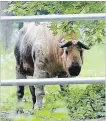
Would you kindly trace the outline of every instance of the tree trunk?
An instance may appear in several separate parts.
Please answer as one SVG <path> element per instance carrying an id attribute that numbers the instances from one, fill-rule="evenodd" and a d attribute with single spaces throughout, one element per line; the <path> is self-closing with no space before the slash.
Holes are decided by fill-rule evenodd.
<path id="1" fill-rule="evenodd" d="M 5 50 L 7 50 L 11 44 L 12 33 L 13 29 L 13 23 L 11 22 L 6 22 L 4 23 L 0 23 L 0 39 L 1 43 L 3 43 Z M 1 1 L 0 4 L 0 9 L 1 13 L 0 11 L 0 16 L 9 16 L 13 14 L 6 12 L 3 11 L 8 8 L 9 3 L 6 1 Z"/>

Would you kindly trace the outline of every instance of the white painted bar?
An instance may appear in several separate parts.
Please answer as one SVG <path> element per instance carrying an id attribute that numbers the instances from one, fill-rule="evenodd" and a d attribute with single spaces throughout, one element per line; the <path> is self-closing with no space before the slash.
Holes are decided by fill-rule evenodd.
<path id="1" fill-rule="evenodd" d="M 64 84 L 92 84 L 103 83 L 104 85 L 106 78 L 104 77 L 88 77 L 84 78 L 80 77 L 76 77 L 74 78 L 52 78 L 38 79 L 17 79 L 5 80 L 1 80 L 1 86 L 12 86 L 21 85 L 19 86 L 28 85 L 49 85 Z"/>
<path id="2" fill-rule="evenodd" d="M 8 21 L 17 22 L 33 22 L 40 21 L 38 22 L 43 21 L 60 21 L 67 20 L 71 21 L 86 20 L 105 20 L 106 14 L 104 13 L 93 13 L 89 14 L 66 14 L 58 15 L 54 14 L 48 15 L 42 15 L 28 16 L 1 16 L 0 19 L 1 22 L 10 22 Z"/>

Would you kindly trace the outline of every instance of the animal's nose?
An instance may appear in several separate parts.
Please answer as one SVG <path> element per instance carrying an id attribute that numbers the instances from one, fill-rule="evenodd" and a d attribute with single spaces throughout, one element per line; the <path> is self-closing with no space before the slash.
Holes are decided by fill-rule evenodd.
<path id="1" fill-rule="evenodd" d="M 72 66 L 68 68 L 68 71 L 71 76 L 78 76 L 81 70 L 81 66 Z"/>
<path id="2" fill-rule="evenodd" d="M 79 63 L 77 62 L 72 62 L 72 65 L 75 66 L 79 66 Z"/>

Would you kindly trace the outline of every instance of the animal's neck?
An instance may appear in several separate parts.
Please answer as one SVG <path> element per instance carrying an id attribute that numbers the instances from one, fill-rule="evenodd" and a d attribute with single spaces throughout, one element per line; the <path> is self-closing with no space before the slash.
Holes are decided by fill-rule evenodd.
<path id="1" fill-rule="evenodd" d="M 58 39 L 54 42 L 56 43 L 52 45 L 54 45 L 53 50 L 53 55 L 56 59 L 57 64 L 61 66 L 62 67 L 63 66 L 62 61 L 61 54 L 62 56 L 63 50 L 64 49 L 59 48 L 59 39 Z"/>

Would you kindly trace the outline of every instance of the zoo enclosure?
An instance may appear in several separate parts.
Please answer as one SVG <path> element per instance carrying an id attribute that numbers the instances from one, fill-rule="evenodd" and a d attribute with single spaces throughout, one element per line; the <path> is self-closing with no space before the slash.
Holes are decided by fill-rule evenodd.
<path id="1" fill-rule="evenodd" d="M 60 21 L 67 20 L 71 21 L 86 20 L 105 20 L 106 18 L 106 14 L 104 13 L 96 13 L 94 14 L 76 14 L 60 15 L 44 15 L 28 16 L 1 16 L 0 21 L 0 23 L 5 22 L 33 22 L 40 21 L 38 22 L 45 21 Z M 101 83 L 105 83 L 105 77 L 97 77 L 89 78 L 91 77 L 85 78 L 81 78 L 75 77 L 77 78 L 56 78 L 40 79 L 27 79 L 5 80 L 1 80 L 1 86 L 6 86 L 23 85 L 32 85 L 36 84 L 41 85 L 45 85 L 62 84 L 86 84 Z"/>

